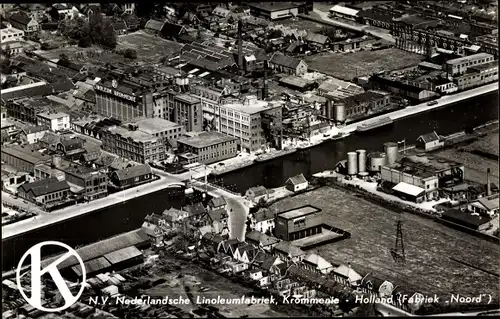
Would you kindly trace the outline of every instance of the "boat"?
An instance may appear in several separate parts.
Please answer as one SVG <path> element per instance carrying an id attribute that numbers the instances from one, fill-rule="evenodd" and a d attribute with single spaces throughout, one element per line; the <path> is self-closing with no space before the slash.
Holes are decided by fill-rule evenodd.
<path id="1" fill-rule="evenodd" d="M 332 136 L 329 140 L 336 140 L 341 139 L 345 136 L 344 135 L 343 133 L 339 133 L 337 134 Z"/>
<path id="2" fill-rule="evenodd" d="M 287 155 L 291 154 L 297 151 L 297 149 L 295 148 L 290 148 L 292 149 L 288 149 L 279 151 L 276 152 L 263 154 L 258 156 L 255 160 L 255 162 L 264 162 L 276 158 Z"/>
<path id="3" fill-rule="evenodd" d="M 394 121 L 389 117 L 385 117 L 378 120 L 368 123 L 364 123 L 356 127 L 356 132 L 361 133 L 369 131 L 378 128 L 393 124 Z"/>

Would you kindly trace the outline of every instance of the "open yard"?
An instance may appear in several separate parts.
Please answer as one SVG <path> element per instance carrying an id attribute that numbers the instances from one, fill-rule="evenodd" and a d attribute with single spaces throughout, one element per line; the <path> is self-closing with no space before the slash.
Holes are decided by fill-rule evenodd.
<path id="1" fill-rule="evenodd" d="M 421 62 L 424 58 L 424 56 L 407 52 L 393 48 L 373 51 L 362 51 L 351 53 L 327 53 L 309 56 L 305 58 L 307 63 L 310 68 L 344 80 L 351 80 L 355 77 L 372 75 L 374 73 L 385 70 L 387 71 L 401 69 L 415 65 Z"/>
<path id="2" fill-rule="evenodd" d="M 299 18 L 291 18 L 293 19 L 288 19 L 281 21 L 279 21 L 279 24 L 281 24 L 290 28 L 300 30 L 306 30 L 307 32 L 318 33 L 326 26 L 323 24 L 312 21 Z"/>
<path id="3" fill-rule="evenodd" d="M 162 58 L 179 51 L 182 46 L 182 44 L 172 41 L 166 40 L 156 36 L 147 33 L 143 31 L 139 31 L 125 35 L 118 36 L 117 42 L 118 42 L 117 50 L 133 49 L 137 51 L 137 57 L 141 60 L 147 60 L 151 62 L 157 62 Z"/>
<path id="4" fill-rule="evenodd" d="M 477 151 L 498 156 L 498 141 L 499 143 L 498 130 L 467 145 L 443 150 L 436 152 L 438 156 L 463 163 L 465 167 L 465 179 L 478 183 L 485 184 L 487 179 L 487 169 L 490 168 L 491 172 L 490 178 L 492 183 L 499 185 L 499 168 L 497 160 L 473 152 Z"/>
<path id="5" fill-rule="evenodd" d="M 409 214 L 402 215 L 403 225 L 403 234 L 407 264 L 400 266 L 393 261 L 389 250 L 395 246 L 397 213 L 367 201 L 347 191 L 328 187 L 323 188 L 279 201 L 273 205 L 278 211 L 282 211 L 309 204 L 322 209 L 325 214 L 325 222 L 352 233 L 352 238 L 343 241 L 322 246 L 317 249 L 318 254 L 333 263 L 351 263 L 352 267 L 363 276 L 369 274 L 381 280 L 388 280 L 399 286 L 401 290 L 409 293 L 418 292 L 428 296 L 435 294 L 449 300 L 450 293 L 459 293 L 465 296 L 476 296 L 481 293 L 490 294 L 498 303 L 498 260 L 500 256 L 497 245 L 447 227 L 434 221 Z"/>

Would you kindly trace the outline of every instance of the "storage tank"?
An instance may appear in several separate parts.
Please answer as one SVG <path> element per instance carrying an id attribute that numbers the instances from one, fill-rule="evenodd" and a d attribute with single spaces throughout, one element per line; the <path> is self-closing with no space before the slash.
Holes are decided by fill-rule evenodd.
<path id="1" fill-rule="evenodd" d="M 366 150 L 361 149 L 356 151 L 357 152 L 358 166 L 358 171 L 359 173 L 366 172 Z"/>
<path id="2" fill-rule="evenodd" d="M 358 171 L 357 162 L 357 153 L 355 152 L 348 152 L 347 155 L 347 174 L 350 175 L 356 175 Z"/>
<path id="3" fill-rule="evenodd" d="M 394 165 L 398 157 L 398 144 L 393 142 L 388 142 L 384 144 L 384 151 L 386 155 L 386 165 L 390 166 Z"/>
<path id="4" fill-rule="evenodd" d="M 376 152 L 368 154 L 369 162 L 369 170 L 372 172 L 379 172 L 381 171 L 381 167 L 386 165 L 386 154 L 381 152 Z"/>
<path id="5" fill-rule="evenodd" d="M 345 104 L 343 103 L 338 102 L 334 104 L 334 117 L 335 121 L 341 123 L 345 122 L 346 118 L 345 113 Z"/>
<path id="6" fill-rule="evenodd" d="M 62 157 L 59 155 L 54 155 L 52 158 L 52 166 L 55 168 L 60 168 L 62 163 Z"/>

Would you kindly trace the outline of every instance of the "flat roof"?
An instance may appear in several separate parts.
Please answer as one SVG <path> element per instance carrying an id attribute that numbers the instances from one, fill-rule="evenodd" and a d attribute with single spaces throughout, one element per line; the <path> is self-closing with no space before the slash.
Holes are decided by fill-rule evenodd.
<path id="1" fill-rule="evenodd" d="M 154 118 L 146 118 L 135 121 L 135 124 L 139 126 L 139 129 L 144 132 L 150 134 L 158 133 L 174 128 L 182 127 L 181 125 L 161 118 L 156 117 Z"/>
<path id="2" fill-rule="evenodd" d="M 464 57 L 454 59 L 450 60 L 447 61 L 446 64 L 459 64 L 463 62 L 469 61 L 474 59 L 478 59 L 485 58 L 494 57 L 490 54 L 486 53 L 480 53 L 476 54 Z"/>
<path id="3" fill-rule="evenodd" d="M 62 117 L 69 116 L 67 113 L 61 112 L 43 112 L 36 115 L 39 117 L 41 117 L 47 119 L 57 119 Z"/>
<path id="4" fill-rule="evenodd" d="M 188 104 L 193 104 L 201 101 L 200 100 L 200 99 L 190 94 L 182 94 L 174 97 L 174 100 L 179 100 L 183 102 L 190 103 Z"/>
<path id="5" fill-rule="evenodd" d="M 281 107 L 281 105 L 274 106 L 265 101 L 253 99 L 247 99 L 246 101 L 237 103 L 230 103 L 221 105 L 221 107 L 227 108 L 243 113 L 249 114 L 253 114 L 276 108 Z"/>
<path id="6" fill-rule="evenodd" d="M 276 214 L 279 216 L 285 219 L 294 219 L 299 217 L 303 217 L 317 212 L 321 212 L 321 209 L 315 207 L 313 206 L 308 205 L 301 207 L 290 210 L 280 213 Z"/>
<path id="7" fill-rule="evenodd" d="M 271 12 L 290 9 L 297 8 L 300 6 L 295 3 L 277 2 L 262 2 L 258 3 L 250 3 L 247 5 L 251 8 L 259 9 L 259 10 Z"/>
<path id="8" fill-rule="evenodd" d="M 114 126 L 116 127 L 109 127 L 108 130 L 112 133 L 117 134 L 125 138 L 130 138 L 135 141 L 138 142 L 153 142 L 158 140 L 158 138 L 152 135 L 139 130 L 133 131 L 127 129 L 119 126 Z"/>
<path id="9" fill-rule="evenodd" d="M 203 132 L 194 136 L 189 137 L 185 137 L 179 138 L 177 142 L 185 144 L 194 147 L 198 148 L 205 147 L 231 141 L 238 140 L 238 138 L 226 135 L 218 132 L 211 131 L 209 132 Z"/>

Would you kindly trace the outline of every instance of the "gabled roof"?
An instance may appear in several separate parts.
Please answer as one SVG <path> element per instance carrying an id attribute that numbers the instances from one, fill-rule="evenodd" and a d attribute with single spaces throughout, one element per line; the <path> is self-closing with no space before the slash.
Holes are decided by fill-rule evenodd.
<path id="1" fill-rule="evenodd" d="M 188 212 L 190 216 L 195 216 L 200 215 L 206 213 L 206 210 L 202 203 L 199 202 L 197 203 L 185 206 L 183 209 L 184 210 Z"/>
<path id="2" fill-rule="evenodd" d="M 185 214 L 186 212 L 179 210 L 175 208 L 169 208 L 169 209 L 164 211 L 162 214 L 162 216 L 166 217 L 169 221 L 173 221 L 178 219 L 178 217 Z"/>
<path id="3" fill-rule="evenodd" d="M 267 257 L 263 262 L 261 266 L 262 269 L 269 271 L 274 264 L 278 262 L 278 263 L 282 263 L 278 256 L 271 256 L 267 254 L 266 255 Z"/>
<path id="4" fill-rule="evenodd" d="M 31 134 L 37 133 L 40 132 L 47 131 L 47 129 L 45 127 L 41 126 L 27 126 L 22 129 L 22 132 L 26 134 L 26 135 Z"/>
<path id="5" fill-rule="evenodd" d="M 440 139 L 438 134 L 434 131 L 433 132 L 422 135 L 417 138 L 417 140 L 421 140 L 424 143 L 428 143 L 434 141 L 436 141 Z"/>
<path id="6" fill-rule="evenodd" d="M 150 29 L 159 32 L 161 31 L 165 23 L 165 22 L 160 21 L 152 19 L 146 22 L 145 29 Z"/>
<path id="7" fill-rule="evenodd" d="M 255 216 L 253 216 L 256 222 L 259 222 L 274 219 L 275 215 L 276 214 L 272 211 L 268 209 L 262 209 L 253 215 Z"/>
<path id="8" fill-rule="evenodd" d="M 299 65 L 302 60 L 293 58 L 293 57 L 286 56 L 278 52 L 273 54 L 269 62 L 277 65 L 284 66 L 290 68 L 295 68 Z"/>
<path id="9" fill-rule="evenodd" d="M 308 32 L 306 37 L 305 38 L 306 41 L 321 44 L 326 44 L 326 43 L 329 39 L 329 37 L 321 34 L 316 33 Z"/>
<path id="10" fill-rule="evenodd" d="M 226 205 L 226 201 L 224 197 L 222 196 L 218 197 L 215 197 L 210 200 L 209 204 L 210 206 L 215 208 L 220 207 Z"/>
<path id="11" fill-rule="evenodd" d="M 263 233 L 256 230 L 254 230 L 244 235 L 246 240 L 248 240 L 252 241 L 257 242 L 263 246 L 264 247 L 275 244 L 279 242 L 279 239 L 267 235 Z"/>
<path id="12" fill-rule="evenodd" d="M 171 23 L 169 22 L 165 22 L 161 30 L 162 36 L 169 37 L 175 37 L 179 35 L 185 30 L 184 26 L 176 24 Z"/>
<path id="13" fill-rule="evenodd" d="M 349 266 L 344 265 L 340 265 L 340 266 L 334 269 L 334 272 L 339 275 L 349 279 L 351 283 L 352 282 L 355 282 L 362 279 L 361 275 L 360 275 L 356 272 Z"/>
<path id="14" fill-rule="evenodd" d="M 484 197 L 483 197 L 477 200 L 477 202 L 484 206 L 488 211 L 489 211 L 500 208 L 499 207 L 499 199 L 498 195 L 494 195 L 496 196 Z"/>
<path id="15" fill-rule="evenodd" d="M 41 180 L 31 183 L 27 183 L 20 186 L 24 193 L 33 192 L 34 196 L 40 196 L 64 190 L 68 190 L 70 187 L 66 181 L 59 181 L 55 176 L 50 178 Z"/>
<path id="16" fill-rule="evenodd" d="M 307 181 L 303 175 L 304 174 L 299 174 L 299 175 L 291 177 L 285 182 L 288 183 L 292 183 L 294 185 L 299 185 L 305 183 L 307 183 Z"/>
<path id="17" fill-rule="evenodd" d="M 45 143 L 48 145 L 52 145 L 54 146 L 60 142 L 61 140 L 61 136 L 53 132 L 49 131 L 48 131 L 41 137 L 40 142 Z"/>
<path id="18" fill-rule="evenodd" d="M 31 19 L 26 13 L 22 12 L 16 12 L 9 17 L 9 20 L 16 22 L 23 25 L 27 25 L 31 20 Z"/>
<path id="19" fill-rule="evenodd" d="M 282 241 L 274 247 L 274 251 L 282 253 L 292 258 L 295 257 L 305 255 L 305 252 L 303 251 L 298 247 L 287 241 Z"/>
<path id="20" fill-rule="evenodd" d="M 426 192 L 423 188 L 413 185 L 403 182 L 401 182 L 392 188 L 392 190 L 406 194 L 413 196 L 419 196 Z"/>
<path id="21" fill-rule="evenodd" d="M 267 194 L 267 189 L 263 186 L 258 186 L 248 189 L 250 190 L 254 193 L 256 197 L 262 196 Z"/>
<path id="22" fill-rule="evenodd" d="M 149 165 L 147 164 L 140 164 L 142 165 L 137 165 L 113 172 L 112 174 L 116 174 L 116 177 L 121 181 L 137 177 L 143 176 L 147 174 L 151 174 L 151 169 Z"/>
<path id="23" fill-rule="evenodd" d="M 125 22 L 126 21 L 117 21 L 112 24 L 114 30 L 116 31 L 123 30 L 127 30 L 128 28 Z"/>
<path id="24" fill-rule="evenodd" d="M 312 253 L 306 256 L 302 261 L 310 264 L 316 267 L 317 270 L 320 270 L 329 269 L 333 267 L 331 263 L 330 263 L 320 256 L 316 254 Z"/>

